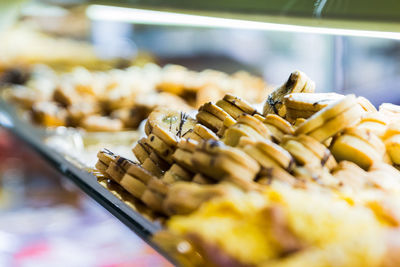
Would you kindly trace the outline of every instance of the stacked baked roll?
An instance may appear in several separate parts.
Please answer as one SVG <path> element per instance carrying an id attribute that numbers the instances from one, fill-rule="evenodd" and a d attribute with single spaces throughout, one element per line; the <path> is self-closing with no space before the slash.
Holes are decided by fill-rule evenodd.
<path id="1" fill-rule="evenodd" d="M 195 119 L 179 111 L 163 108 L 151 112 L 145 127 L 146 137 L 142 138 L 133 149 L 137 164 L 114 156 L 109 164 L 109 151 L 100 152 L 98 170 L 120 185 L 157 216 L 170 217 L 166 224 L 169 230 L 156 235 L 157 242 L 187 265 L 203 266 L 211 263 L 216 266 L 361 266 L 392 267 L 400 265 L 400 249 L 393 237 L 400 236 L 400 170 L 400 107 L 392 104 L 382 104 L 378 111 L 366 98 L 332 93 L 314 93 L 314 83 L 302 72 L 296 71 L 290 75 L 289 80 L 269 95 L 261 112 L 244 100 L 229 94 L 217 101 L 201 104 Z M 179 249 L 183 241 L 187 250 Z"/>
<path id="2" fill-rule="evenodd" d="M 262 101 L 267 91 L 265 82 L 260 78 L 243 71 L 230 75 L 218 71 L 206 70 L 199 72 L 191 71 L 182 66 L 174 65 L 168 65 L 162 68 L 154 64 L 148 64 L 143 67 L 131 67 L 125 70 L 112 70 L 100 72 L 89 71 L 83 68 L 76 68 L 72 72 L 58 73 L 49 68 L 35 67 L 28 74 L 23 84 L 15 85 L 5 84 L 11 88 L 5 92 L 6 98 L 17 103 L 25 110 L 29 111 L 33 122 L 46 127 L 66 126 L 83 128 L 89 131 L 119 131 L 129 129 L 136 129 L 139 125 L 155 108 L 173 106 L 178 110 L 187 111 L 197 108 L 206 101 L 217 100 L 226 93 L 232 93 L 243 96 L 247 99 L 256 102 Z"/>
<path id="3" fill-rule="evenodd" d="M 182 112 L 161 107 L 150 114 L 145 127 L 146 137 L 139 140 L 133 150 L 138 163 L 130 163 L 142 171 L 144 179 L 137 174 L 129 174 L 133 179 L 128 180 L 120 179 L 123 175 L 112 176 L 109 169 L 118 166 L 123 170 L 122 161 L 98 169 L 108 175 L 151 209 L 162 215 L 185 214 L 197 209 L 202 203 L 216 196 L 232 194 L 231 185 L 242 191 L 262 191 L 265 186 L 281 183 L 306 190 L 318 188 L 345 192 L 373 187 L 378 188 L 387 188 L 386 184 L 370 177 L 361 183 L 355 183 L 351 177 L 348 183 L 342 174 L 350 175 L 352 169 L 371 177 L 370 169 L 389 169 L 397 175 L 397 171 L 392 166 L 397 167 L 400 152 L 397 109 L 384 104 L 378 112 L 367 99 L 350 95 L 342 95 L 330 93 L 314 93 L 315 83 L 300 71 L 294 71 L 285 83 L 267 97 L 262 114 L 248 102 L 238 97 L 228 94 L 216 102 L 208 102 L 200 106 L 195 119 Z"/>

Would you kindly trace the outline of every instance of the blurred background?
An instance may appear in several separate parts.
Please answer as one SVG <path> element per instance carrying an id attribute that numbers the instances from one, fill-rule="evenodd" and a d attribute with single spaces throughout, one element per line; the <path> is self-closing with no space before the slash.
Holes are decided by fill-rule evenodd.
<path id="1" fill-rule="evenodd" d="M 296 69 L 302 70 L 316 82 L 318 92 L 335 91 L 345 93 L 353 92 L 368 98 L 377 106 L 386 101 L 400 104 L 400 92 L 397 87 L 400 75 L 400 39 L 364 37 L 346 34 L 346 36 L 299 32 L 295 29 L 282 31 L 278 30 L 253 30 L 212 27 L 194 27 L 196 21 L 187 21 L 188 26 L 170 26 L 174 23 L 145 23 L 139 15 L 136 19 L 133 13 L 131 21 L 114 20 L 120 14 L 106 10 L 87 12 L 87 5 L 76 5 L 76 3 L 97 2 L 95 1 L 27 1 L 1 1 L 3 7 L 13 2 L 15 7 L 23 5 L 19 10 L 18 23 L 9 29 L 0 45 L 1 53 L 0 62 L 13 61 L 17 58 L 28 57 L 28 61 L 39 63 L 57 53 L 62 60 L 71 53 L 62 50 L 75 49 L 81 61 L 90 67 L 94 67 L 96 63 L 85 50 L 84 44 L 94 45 L 94 57 L 105 60 L 114 60 L 113 67 L 123 67 L 140 62 L 153 61 L 162 65 L 169 63 L 181 64 L 191 69 L 198 70 L 209 68 L 232 73 L 239 70 L 247 70 L 254 74 L 263 76 L 267 82 L 273 86 L 282 84 L 291 72 Z M 78 41 L 80 45 L 60 42 L 56 50 L 51 50 L 54 43 L 47 39 L 51 37 Z M 146 21 L 157 20 L 157 14 L 146 14 Z M 3 25 L 10 24 L 10 19 L 3 18 Z M 8 7 L 8 15 L 16 11 Z M 167 1 L 152 1 L 158 4 Z M 388 24 L 395 28 L 399 24 Z M 125 4 L 131 1 L 120 1 Z M 6 12 L 2 12 L 1 16 L 5 16 Z M 117 65 L 115 59 L 120 59 Z"/>
<path id="2" fill-rule="evenodd" d="M 0 266 L 97 266 L 101 267 L 154 266 L 171 266 L 168 262 L 102 207 L 86 195 L 67 179 L 60 176 L 55 169 L 19 140 L 0 128 Z"/>
<path id="3" fill-rule="evenodd" d="M 316 82 L 318 92 L 336 91 L 342 93 L 355 93 L 366 97 L 377 106 L 384 102 L 400 104 L 400 41 L 395 39 L 320 34 L 291 31 L 261 30 L 161 25 L 149 25 L 118 21 L 88 15 L 85 1 L 12 1 L 0 0 L 0 70 L 19 67 L 31 64 L 43 63 L 62 70 L 78 65 L 91 69 L 121 68 L 153 62 L 163 65 L 171 63 L 180 64 L 194 70 L 213 69 L 233 73 L 239 70 L 246 70 L 253 74 L 262 76 L 271 87 L 281 85 L 293 70 L 302 70 Z M 167 262 L 121 223 L 85 195 L 66 179 L 59 176 L 57 172 L 22 142 L 0 128 L 0 266 L 92 266 L 168 266 Z M 9 77 L 3 79 L 22 79 L 21 73 L 8 73 Z"/>

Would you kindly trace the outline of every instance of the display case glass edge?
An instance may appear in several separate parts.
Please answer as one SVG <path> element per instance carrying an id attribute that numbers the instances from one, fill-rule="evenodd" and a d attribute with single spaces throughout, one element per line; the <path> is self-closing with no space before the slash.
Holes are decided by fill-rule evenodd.
<path id="1" fill-rule="evenodd" d="M 158 252 L 166 259 L 172 263 L 175 261 L 165 252 L 156 245 L 152 240 L 152 235 L 161 229 L 160 225 L 149 221 L 136 211 L 130 207 L 97 182 L 95 175 L 84 169 L 78 167 L 66 159 L 65 156 L 46 146 L 41 139 L 41 130 L 20 119 L 14 107 L 10 105 L 3 100 L 0 100 L 0 127 L 5 128 L 29 146 L 39 155 L 48 162 L 58 171 L 78 186 L 83 191 L 112 214 Z"/>

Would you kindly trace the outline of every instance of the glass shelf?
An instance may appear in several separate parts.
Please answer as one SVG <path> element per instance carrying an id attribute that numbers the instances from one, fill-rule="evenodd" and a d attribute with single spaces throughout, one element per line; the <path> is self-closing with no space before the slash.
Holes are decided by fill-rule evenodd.
<path id="1" fill-rule="evenodd" d="M 31 147 L 65 177 L 69 179 L 88 195 L 106 209 L 118 219 L 137 234 L 141 238 L 169 261 L 174 264 L 174 261 L 151 240 L 153 234 L 162 228 L 160 224 L 153 223 L 145 218 L 111 193 L 111 192 L 98 183 L 96 176 L 70 162 L 61 154 L 48 147 L 42 141 L 45 135 L 45 131 L 21 120 L 13 106 L 0 99 L 0 126 L 8 130 L 24 142 Z"/>

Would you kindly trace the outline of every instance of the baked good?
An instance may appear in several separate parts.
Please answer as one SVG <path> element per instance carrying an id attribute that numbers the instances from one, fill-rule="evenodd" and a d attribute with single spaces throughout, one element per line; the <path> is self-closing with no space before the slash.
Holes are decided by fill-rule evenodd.
<path id="1" fill-rule="evenodd" d="M 295 121 L 298 118 L 304 118 L 306 119 L 312 116 L 312 115 L 328 105 L 329 104 L 343 97 L 344 96 L 339 94 L 333 93 L 293 93 L 285 96 L 283 104 L 286 108 L 286 118 L 291 121 Z"/>
<path id="2" fill-rule="evenodd" d="M 265 102 L 263 109 L 263 115 L 272 114 L 276 114 L 285 118 L 286 114 L 286 108 L 284 104 L 283 104 L 285 96 L 292 93 L 313 93 L 315 89 L 315 84 L 312 80 L 307 77 L 307 75 L 300 71 L 295 71 L 291 73 L 288 79 L 281 87 L 277 88 L 270 94 Z"/>
<path id="3" fill-rule="evenodd" d="M 387 258 L 394 259 L 397 267 L 399 248 L 386 238 L 394 231 L 399 235 L 398 228 L 400 224 L 400 173 L 399 169 L 400 159 L 400 126 L 395 107 L 383 108 L 379 112 L 365 99 L 352 95 L 308 94 L 304 98 L 296 94 L 287 96 L 288 102 L 278 103 L 290 90 L 307 91 L 314 87 L 303 74 L 297 73 L 289 83 L 269 97 L 279 101 L 267 108 L 275 111 L 261 115 L 251 106 L 239 101 L 234 96 L 226 96 L 214 103 L 207 103 L 199 108 L 197 119 L 180 119 L 182 115 L 178 111 L 158 110 L 151 112 L 146 128 L 147 136 L 140 140 L 133 150 L 140 162 L 132 165 L 129 161 L 122 165 L 105 151 L 99 155 L 98 170 L 122 184 L 151 210 L 168 218 L 166 226 L 171 235 L 188 241 L 198 251 L 200 266 L 207 264 L 235 266 L 386 266 Z M 289 121 L 288 108 L 302 112 L 301 108 L 313 114 L 306 118 L 298 117 Z M 145 181 L 134 175 L 129 175 L 129 169 L 146 171 Z M 114 163 L 127 173 L 119 180 L 120 172 L 111 172 Z M 179 120 L 187 128 L 187 133 L 177 136 Z"/>
<path id="4" fill-rule="evenodd" d="M 223 100 L 229 106 L 242 108 L 245 112 L 249 111 L 250 106 L 238 96 L 254 102 L 260 102 L 268 90 L 263 80 L 244 72 L 240 72 L 230 75 L 218 71 L 208 70 L 197 72 L 188 70 L 182 66 L 168 65 L 162 68 L 154 64 L 150 63 L 140 67 L 134 66 L 123 70 L 119 69 L 112 69 L 105 71 L 91 71 L 82 67 L 77 67 L 68 71 L 57 72 L 48 67 L 35 66 L 25 69 L 15 69 L 5 70 L 5 74 L 10 73 L 27 73 L 26 78 L 14 79 L 7 78 L 10 83 L 4 97 L 17 104 L 26 111 L 35 113 L 33 119 L 35 123 L 48 127 L 55 126 L 64 126 L 81 128 L 91 131 L 105 131 L 136 130 L 154 109 L 172 107 L 180 111 L 188 112 L 210 101 L 216 101 L 228 93 L 232 93 L 236 96 L 225 97 L 227 101 Z M 61 115 L 54 116 L 55 111 L 51 111 L 49 106 L 44 113 L 48 116 L 37 115 L 38 108 L 32 107 L 40 102 L 46 102 L 57 107 L 57 112 Z M 221 109 L 218 105 L 214 105 L 214 112 Z M 237 105 L 231 104 L 237 101 Z M 60 118 L 66 114 L 66 118 Z"/>

